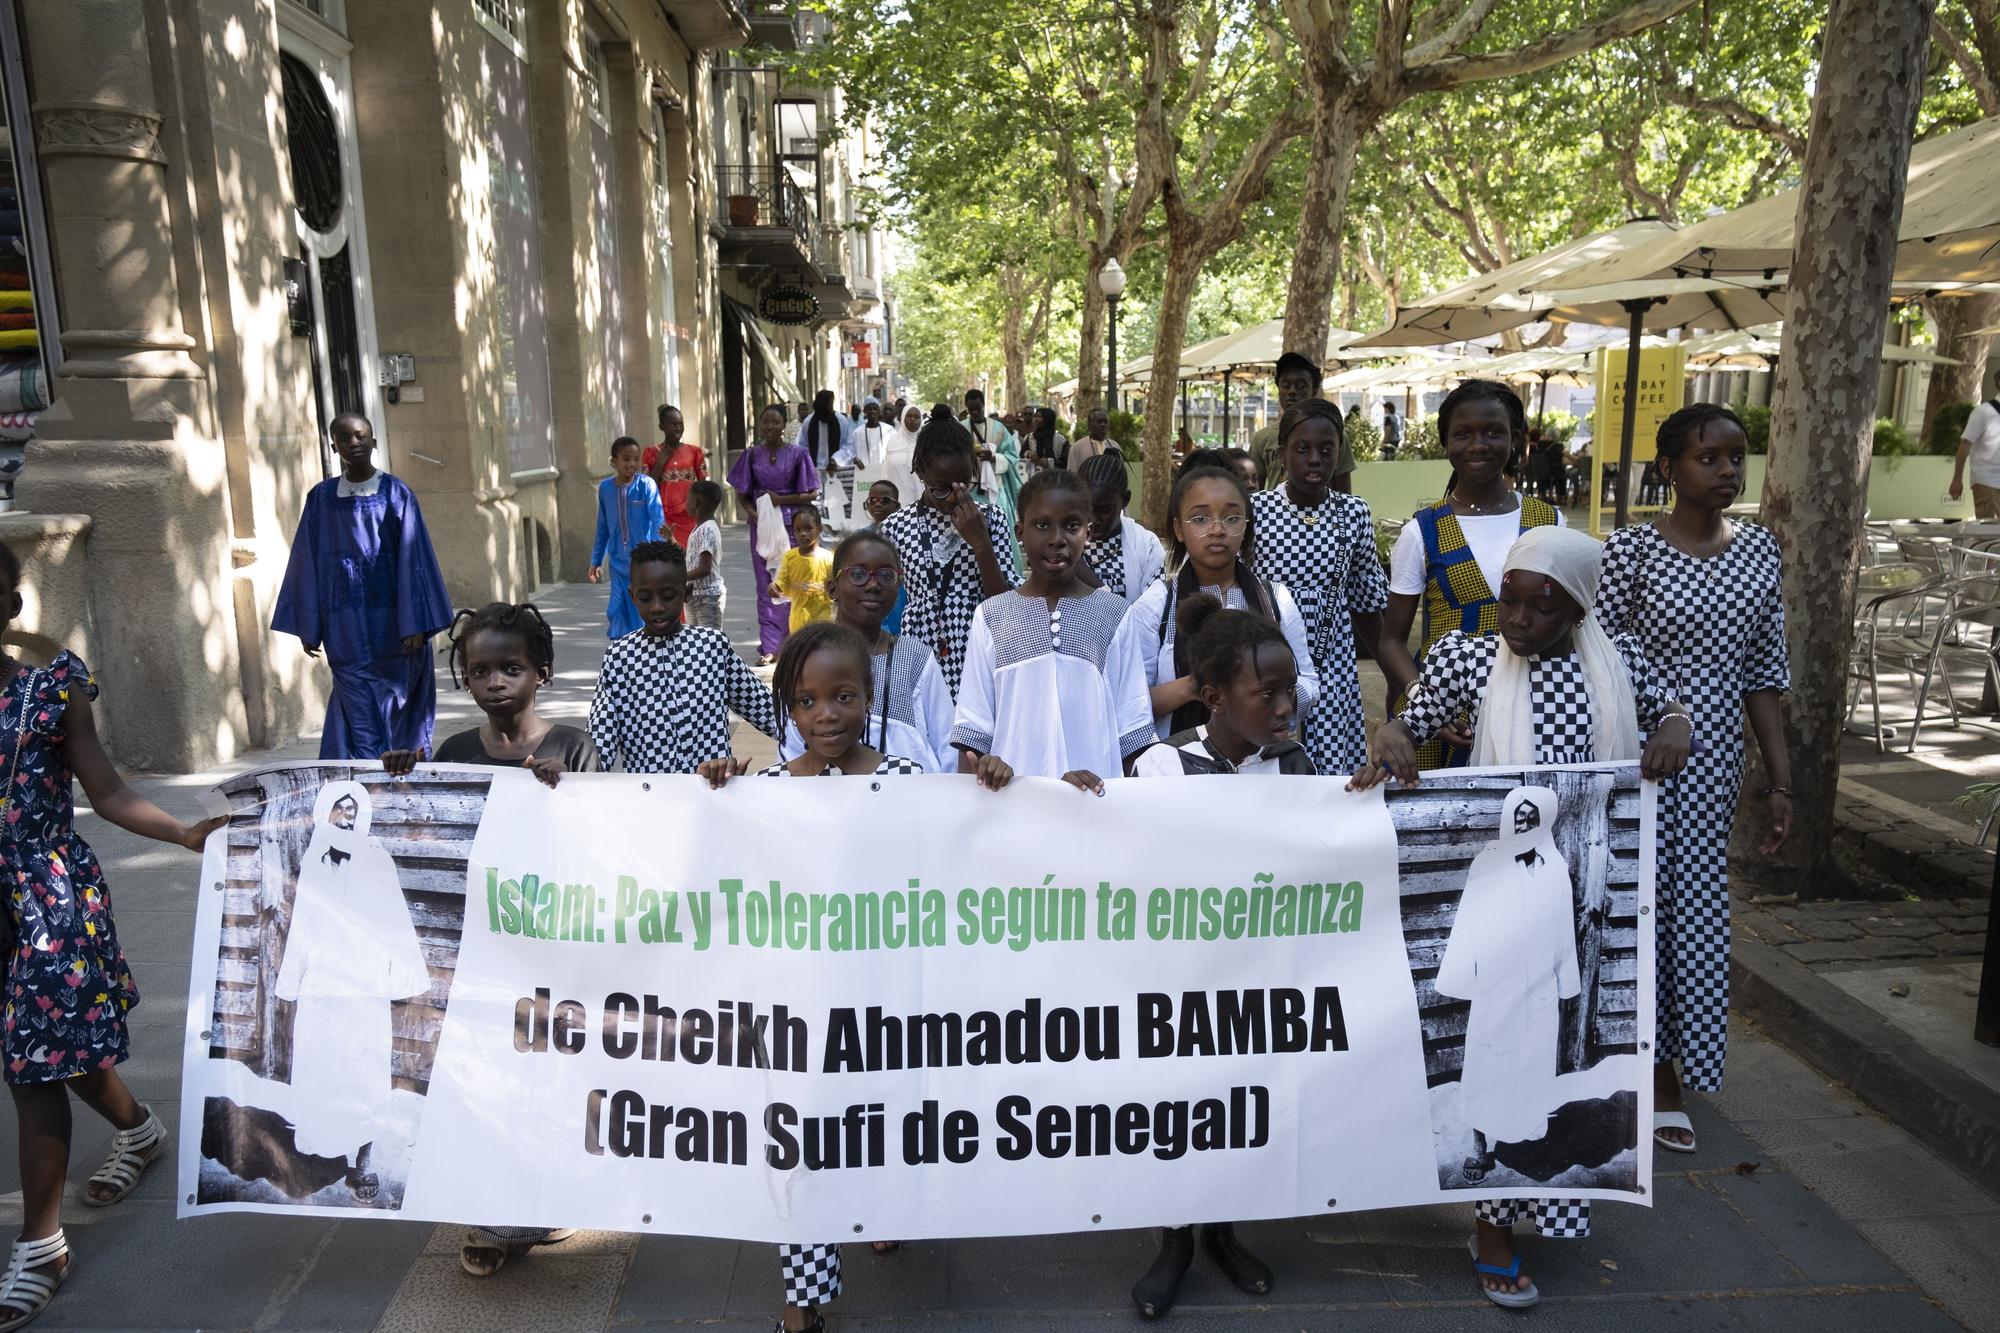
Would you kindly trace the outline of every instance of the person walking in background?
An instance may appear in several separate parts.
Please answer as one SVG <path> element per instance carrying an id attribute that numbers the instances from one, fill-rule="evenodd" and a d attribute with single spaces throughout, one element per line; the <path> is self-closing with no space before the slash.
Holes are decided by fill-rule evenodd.
<path id="1" fill-rule="evenodd" d="M 976 464 L 974 479 L 974 497 L 978 503 L 995 508 L 1011 532 L 1016 520 L 1016 502 L 1023 478 L 1019 443 L 1003 422 L 986 415 L 984 394 L 972 388 L 964 396 L 966 416 L 964 426 L 973 439 Z"/>
<path id="2" fill-rule="evenodd" d="M 1065 458 L 1060 465 L 1070 471 L 1080 471 L 1083 465 L 1091 459 L 1107 452 L 1122 455 L 1119 445 L 1110 436 L 1110 416 L 1108 410 L 1101 405 L 1092 408 L 1087 416 L 1086 437 L 1070 442 Z"/>
<path id="3" fill-rule="evenodd" d="M 453 611 L 416 497 L 400 479 L 375 469 L 372 458 L 376 443 L 371 424 L 359 414 L 342 414 L 332 422 L 329 432 L 343 472 L 315 485 L 307 496 L 272 619 L 272 630 L 299 637 L 309 657 L 324 653 L 333 678 L 319 758 L 372 761 L 389 750 L 428 750 L 435 716 L 435 673 L 425 644 L 452 623 Z"/>
<path id="4" fill-rule="evenodd" d="M 1322 376 L 1318 366 L 1300 353 L 1286 352 L 1277 360 L 1274 376 L 1278 392 L 1281 419 L 1299 402 L 1319 396 Z M 1275 422 L 1257 431 L 1251 438 L 1250 450 L 1256 459 L 1267 490 L 1276 490 L 1286 481 L 1287 473 L 1280 441 L 1280 425 Z M 1348 493 L 1351 489 L 1351 477 L 1356 465 L 1351 449 L 1342 430 L 1338 457 L 1334 460 L 1327 484 L 1333 490 Z"/>
<path id="5" fill-rule="evenodd" d="M 610 448 L 614 474 L 599 483 L 596 527 L 589 574 L 590 582 L 608 581 L 607 637 L 615 639 L 638 630 L 641 621 L 627 594 L 631 551 L 640 543 L 657 540 L 666 521 L 652 478 L 640 475 L 642 452 L 637 440 L 620 436 Z"/>
<path id="6" fill-rule="evenodd" d="M 662 442 L 643 450 L 641 467 L 657 487 L 666 521 L 667 532 L 647 536 L 665 535 L 685 548 L 698 521 L 689 510 L 686 498 L 693 483 L 708 479 L 706 452 L 694 444 L 684 443 L 685 425 L 682 413 L 674 405 L 661 405 L 657 413 Z"/>
<path id="7" fill-rule="evenodd" d="M 767 526 L 773 524 L 788 534 L 791 516 L 800 508 L 814 504 L 820 489 L 820 477 L 806 449 L 783 442 L 785 421 L 783 410 L 775 405 L 765 409 L 758 419 L 759 441 L 740 455 L 729 471 L 728 482 L 741 501 L 749 520 L 754 585 L 758 605 L 760 665 L 770 664 L 788 632 L 788 607 L 769 596 L 776 560 L 767 562 L 764 537 Z M 765 514 L 758 513 L 758 501 L 769 500 Z"/>
<path id="8" fill-rule="evenodd" d="M 721 534 L 715 517 L 723 498 L 722 488 L 714 482 L 703 480 L 693 484 L 689 489 L 688 506 L 696 524 L 685 549 L 687 562 L 689 591 L 687 605 L 688 623 L 722 631 L 727 589 L 720 568 Z"/>
<path id="9" fill-rule="evenodd" d="M 811 623 L 832 619 L 833 609 L 828 583 L 831 573 L 831 553 L 819 544 L 823 529 L 817 511 L 807 508 L 794 513 L 791 530 L 793 545 L 783 556 L 773 580 L 772 595 L 789 603 L 788 635 Z"/>
<path id="10" fill-rule="evenodd" d="M 1382 455 L 1385 460 L 1394 461 L 1400 450 L 1404 435 L 1404 423 L 1393 401 L 1385 401 L 1382 431 Z"/>
<path id="11" fill-rule="evenodd" d="M 1058 428 L 1057 414 L 1052 407 L 1043 406 L 1032 409 L 1031 436 L 1027 443 L 1029 452 L 1039 467 L 1066 467 L 1071 442 Z"/>
<path id="12" fill-rule="evenodd" d="M 1976 519 L 2000 522 L 2000 397 L 1979 403 L 1968 417 L 1956 454 L 1948 496 L 1955 501 L 1963 497 L 1966 470 L 1970 464 L 1972 499 Z"/>
<path id="13" fill-rule="evenodd" d="M 822 389 L 816 395 L 810 415 L 802 423 L 797 443 L 808 455 L 819 479 L 823 495 L 825 486 L 830 481 L 841 486 L 845 513 L 851 513 L 854 482 L 854 472 L 849 442 L 853 427 L 849 420 L 836 410 L 834 392 Z"/>

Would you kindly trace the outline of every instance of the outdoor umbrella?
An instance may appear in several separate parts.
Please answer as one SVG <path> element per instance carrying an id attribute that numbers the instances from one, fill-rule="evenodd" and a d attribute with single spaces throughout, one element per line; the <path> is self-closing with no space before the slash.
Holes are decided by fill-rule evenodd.
<path id="1" fill-rule="evenodd" d="M 1900 283 L 1934 284 L 1979 283 L 2000 280 L 2000 193 L 1993 184 L 2000 176 L 2000 119 L 1991 119 L 1914 145 L 1909 162 L 1894 277 Z M 1577 259 L 1558 275 L 1560 286 L 1590 286 L 1634 280 L 1684 276 L 1776 275 L 1791 267 L 1799 195 L 1795 188 L 1616 251 Z"/>
<path id="2" fill-rule="evenodd" d="M 1725 331 L 1690 339 L 1683 344 L 1688 364 L 1705 368 L 1726 367 L 1765 369 L 1780 354 L 1782 325 L 1766 325 L 1735 331 Z M 1883 360 L 1897 363 L 1927 365 L 1955 365 L 1959 362 L 1928 348 L 1886 342 L 1882 350 Z"/>

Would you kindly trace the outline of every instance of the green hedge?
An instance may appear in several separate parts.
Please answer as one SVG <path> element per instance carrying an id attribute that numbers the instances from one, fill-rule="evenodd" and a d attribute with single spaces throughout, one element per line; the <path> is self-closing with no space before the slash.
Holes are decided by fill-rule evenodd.
<path id="1" fill-rule="evenodd" d="M 1955 403 L 1943 407 L 1933 419 L 1926 445 L 1926 452 L 1933 455 L 1950 456 L 1955 455 L 1967 421 L 1975 405 L 1971 403 Z"/>

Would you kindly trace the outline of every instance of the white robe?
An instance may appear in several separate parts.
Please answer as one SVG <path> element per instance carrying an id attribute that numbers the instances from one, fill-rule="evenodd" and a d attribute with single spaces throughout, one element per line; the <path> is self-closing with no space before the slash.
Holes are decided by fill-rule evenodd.
<path id="1" fill-rule="evenodd" d="M 1545 1136 L 1555 1101 L 1561 1001 L 1580 991 L 1571 872 L 1551 837 L 1559 804 L 1547 788 L 1523 787 L 1511 791 L 1503 804 L 1499 840 L 1474 857 L 1434 985 L 1440 994 L 1470 1001 L 1460 1096 L 1467 1122 L 1491 1142 L 1531 1142 Z M 1539 810 L 1540 825 L 1524 834 L 1513 833 L 1516 808 L 1530 801 Z"/>
<path id="2" fill-rule="evenodd" d="M 313 1155 L 353 1157 L 363 1145 L 372 1142 L 390 1117 L 393 1041 L 391 1003 L 427 993 L 431 981 L 393 860 L 367 833 L 372 803 L 358 783 L 340 782 L 324 786 L 315 802 L 315 828 L 302 861 L 274 994 L 293 1003 L 290 1114 L 299 1151 Z M 340 829 L 331 822 L 332 807 L 342 798 L 354 799 L 358 812 L 352 829 Z"/>
<path id="3" fill-rule="evenodd" d="M 905 429 L 899 421 L 886 431 L 879 452 L 871 449 L 869 458 L 863 461 L 856 477 L 856 487 L 858 502 L 877 481 L 888 480 L 897 487 L 899 506 L 909 507 L 918 502 L 922 487 L 913 470 L 913 459 L 917 433 Z"/>

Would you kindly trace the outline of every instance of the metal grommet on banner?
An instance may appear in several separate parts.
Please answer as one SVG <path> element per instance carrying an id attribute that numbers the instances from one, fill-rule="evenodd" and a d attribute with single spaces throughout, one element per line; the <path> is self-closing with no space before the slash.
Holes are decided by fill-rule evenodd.
<path id="1" fill-rule="evenodd" d="M 1093 1225 L 1100 1224 L 1101 1222 L 1101 1214 L 1092 1214 L 1091 1221 Z"/>
<path id="2" fill-rule="evenodd" d="M 1647 1192 L 1647 1187 L 1642 1183 L 1636 1186 L 1637 1192 L 1643 1196 Z"/>
<path id="3" fill-rule="evenodd" d="M 223 881 L 218 880 L 212 884 L 212 889 L 219 892 L 224 890 L 225 886 Z"/>
<path id="4" fill-rule="evenodd" d="M 651 786 L 649 782 L 642 783 L 642 790 L 647 791 L 651 791 Z"/>
<path id="5" fill-rule="evenodd" d="M 196 1195 L 191 1194 L 186 1197 L 186 1203 L 191 1206 L 195 1204 L 196 1200 Z"/>
<path id="6" fill-rule="evenodd" d="M 199 1038 L 204 1041 L 211 1041 L 212 1034 L 211 1030 L 204 1030 L 199 1033 Z"/>
<path id="7" fill-rule="evenodd" d="M 1337 1199 L 1333 1198 L 1328 1198 L 1326 1207 L 1333 1208 L 1337 1206 Z"/>
<path id="8" fill-rule="evenodd" d="M 874 782 L 871 782 L 871 791 L 878 792 L 881 790 L 881 785 L 878 780 Z"/>
<path id="9" fill-rule="evenodd" d="M 650 1224 L 653 1219 L 650 1213 L 642 1215 L 642 1224 Z"/>
<path id="10" fill-rule="evenodd" d="M 853 1225 L 852 1230 L 857 1235 L 862 1234 L 864 1229 L 863 1224 L 858 1222 Z"/>
<path id="11" fill-rule="evenodd" d="M 1650 913 L 1650 906 L 1640 906 L 1640 915 L 1646 915 Z"/>

